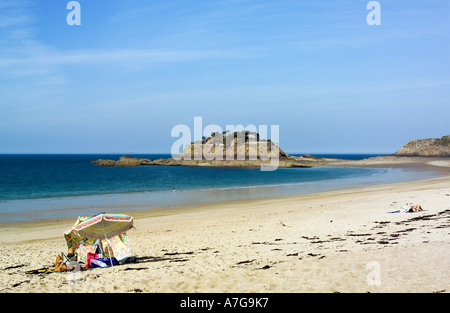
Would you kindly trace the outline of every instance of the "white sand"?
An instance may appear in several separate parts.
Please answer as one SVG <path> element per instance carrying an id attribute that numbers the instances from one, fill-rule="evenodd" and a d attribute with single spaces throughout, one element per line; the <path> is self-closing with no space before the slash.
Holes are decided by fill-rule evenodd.
<path id="1" fill-rule="evenodd" d="M 388 185 L 368 187 L 275 199 L 218 204 L 183 210 L 178 214 L 158 216 L 153 211 L 137 213 L 135 221 L 136 230 L 128 232 L 138 263 L 72 274 L 25 274 L 30 270 L 51 266 L 57 254 L 67 250 L 62 234 L 75 220 L 0 227 L 0 292 L 242 292 L 450 292 L 450 176 L 441 178 Z M 397 210 L 407 203 L 420 203 L 427 212 L 405 214 L 391 214 L 386 212 Z"/>

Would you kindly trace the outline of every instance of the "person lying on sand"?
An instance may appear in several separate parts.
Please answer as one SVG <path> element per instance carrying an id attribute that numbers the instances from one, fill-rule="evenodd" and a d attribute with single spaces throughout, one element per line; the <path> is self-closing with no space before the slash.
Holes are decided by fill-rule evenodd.
<path id="1" fill-rule="evenodd" d="M 420 204 L 406 204 L 408 205 L 404 205 L 401 209 L 396 211 L 390 212 L 388 213 L 410 213 L 424 211 L 421 206 Z"/>
<path id="2" fill-rule="evenodd" d="M 416 212 L 423 211 L 422 207 L 420 206 L 422 205 L 416 204 L 414 205 L 410 205 L 408 212 Z"/>

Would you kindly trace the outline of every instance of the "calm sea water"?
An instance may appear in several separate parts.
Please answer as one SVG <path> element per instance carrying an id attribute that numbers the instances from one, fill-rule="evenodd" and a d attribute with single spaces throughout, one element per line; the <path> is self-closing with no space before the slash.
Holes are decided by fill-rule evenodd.
<path id="1" fill-rule="evenodd" d="M 97 167 L 89 162 L 98 159 L 118 159 L 121 155 L 0 155 L 0 222 L 95 214 L 101 211 L 111 211 L 172 207 L 217 202 L 298 194 L 342 187 L 367 184 L 380 180 L 405 179 L 398 170 L 375 168 L 345 168 L 281 169 L 271 172 L 263 172 L 258 169 L 194 167 L 162 167 L 158 166 L 140 167 Z M 318 155 L 322 156 L 353 159 L 362 159 L 376 155 Z M 156 155 L 133 155 L 152 159 L 167 158 L 171 155 Z"/>

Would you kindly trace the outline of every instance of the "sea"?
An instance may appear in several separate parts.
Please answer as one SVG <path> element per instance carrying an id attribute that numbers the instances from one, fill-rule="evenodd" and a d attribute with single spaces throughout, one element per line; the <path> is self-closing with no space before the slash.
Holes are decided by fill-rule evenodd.
<path id="1" fill-rule="evenodd" d="M 262 171 L 258 168 L 234 168 L 167 166 L 122 167 L 98 167 L 90 162 L 99 159 L 111 159 L 118 160 L 121 154 L 31 155 L 0 155 L 0 223 L 38 220 L 92 215 L 102 212 L 118 212 L 140 210 L 174 208 L 232 201 L 269 198 L 303 194 L 353 187 L 412 180 L 437 176 L 437 172 L 419 172 L 396 168 L 343 168 L 331 167 L 309 168 L 280 168 L 275 171 Z M 383 155 L 381 154 L 313 154 L 313 156 L 357 160 Z M 153 159 L 172 157 L 168 154 L 140 154 L 131 156 Z"/>

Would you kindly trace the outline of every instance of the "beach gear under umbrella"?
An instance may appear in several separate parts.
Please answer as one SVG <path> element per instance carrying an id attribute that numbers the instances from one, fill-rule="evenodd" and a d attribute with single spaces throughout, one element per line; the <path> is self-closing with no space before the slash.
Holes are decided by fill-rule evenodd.
<path id="1" fill-rule="evenodd" d="M 74 231 L 81 237 L 91 238 L 98 239 L 103 239 L 107 240 L 113 237 L 121 234 L 125 232 L 133 227 L 133 218 L 127 215 L 116 213 L 108 214 L 102 213 L 87 219 L 75 226 Z M 109 250 L 109 244 L 108 247 Z M 111 263 L 112 266 L 112 260 Z"/>

